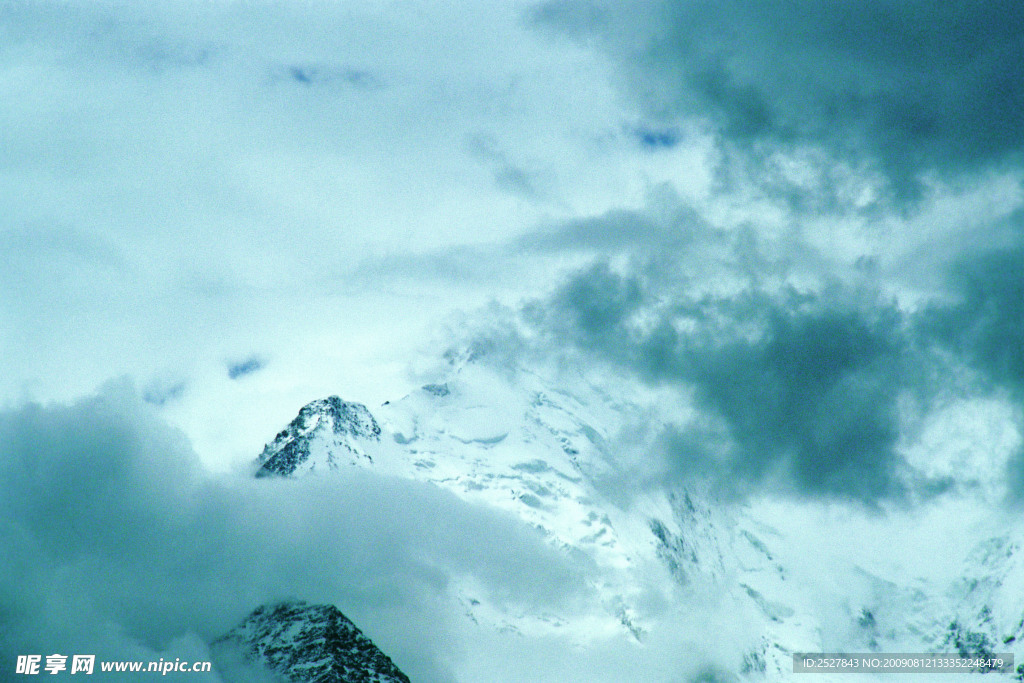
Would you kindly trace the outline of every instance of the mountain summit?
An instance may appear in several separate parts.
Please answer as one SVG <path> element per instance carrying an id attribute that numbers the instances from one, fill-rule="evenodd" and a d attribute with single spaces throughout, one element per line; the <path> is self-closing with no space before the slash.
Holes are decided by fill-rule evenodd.
<path id="1" fill-rule="evenodd" d="M 258 460 L 257 477 L 276 475 L 288 477 L 304 466 L 310 468 L 315 467 L 316 458 L 311 462 L 311 450 L 321 446 L 324 450 L 324 461 L 328 467 L 335 468 L 345 460 L 352 464 L 361 459 L 372 461 L 359 442 L 380 440 L 381 428 L 363 404 L 346 402 L 334 395 L 324 399 L 315 400 L 302 408 L 294 420 L 267 445 Z"/>
<path id="2" fill-rule="evenodd" d="M 409 683 L 409 679 L 385 654 L 333 605 L 312 605 L 299 601 L 258 607 L 243 622 L 216 642 L 238 645 L 247 660 L 260 663 L 293 683 Z"/>

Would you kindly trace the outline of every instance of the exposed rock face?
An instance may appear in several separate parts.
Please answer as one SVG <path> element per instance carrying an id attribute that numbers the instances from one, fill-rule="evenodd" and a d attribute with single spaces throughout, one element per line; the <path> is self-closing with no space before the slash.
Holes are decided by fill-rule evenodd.
<path id="1" fill-rule="evenodd" d="M 258 460 L 259 467 L 256 473 L 258 477 L 271 475 L 288 476 L 293 474 L 304 465 L 310 462 L 311 444 L 321 443 L 330 449 L 326 463 L 330 467 L 336 467 L 340 464 L 337 460 L 346 456 L 351 460 L 373 460 L 361 447 L 360 441 L 380 441 L 381 428 L 363 404 L 345 402 L 336 395 L 309 403 L 302 408 L 295 419 L 267 445 Z"/>
<path id="2" fill-rule="evenodd" d="M 245 658 L 263 664 L 286 680 L 296 683 L 409 683 L 409 679 L 385 654 L 333 605 L 309 605 L 304 602 L 284 602 L 257 608 L 246 620 L 216 642 L 232 643 L 240 647 Z"/>

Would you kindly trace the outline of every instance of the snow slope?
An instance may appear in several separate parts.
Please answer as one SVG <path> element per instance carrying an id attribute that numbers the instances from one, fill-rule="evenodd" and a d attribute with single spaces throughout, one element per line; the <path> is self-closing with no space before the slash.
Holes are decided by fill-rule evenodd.
<path id="1" fill-rule="evenodd" d="M 730 675 L 749 680 L 790 680 L 793 652 L 822 651 L 953 652 L 976 653 L 1013 651 L 1024 630 L 1024 564 L 1019 533 L 984 540 L 963 558 L 963 569 L 952 583 L 920 582 L 908 576 L 882 576 L 860 566 L 855 548 L 808 562 L 799 541 L 744 504 L 719 500 L 706 491 L 663 484 L 656 459 L 637 469 L 656 449 L 657 427 L 680 418 L 676 401 L 615 380 L 597 381 L 564 369 L 544 375 L 519 367 L 510 370 L 472 361 L 453 363 L 446 375 L 400 399 L 371 410 L 334 396 L 312 402 L 264 449 L 257 462 L 257 476 L 327 476 L 338 468 L 359 467 L 440 486 L 469 501 L 505 510 L 543 532 L 553 547 L 585 556 L 594 568 L 591 587 L 598 598 L 590 608 L 569 613 L 512 611 L 478 593 L 470 580 L 454 587 L 466 617 L 488 634 L 569 635 L 581 648 L 594 639 L 623 634 L 641 648 L 667 612 L 650 608 L 653 603 L 675 605 L 698 626 L 705 607 L 732 616 L 740 646 L 727 668 Z"/>

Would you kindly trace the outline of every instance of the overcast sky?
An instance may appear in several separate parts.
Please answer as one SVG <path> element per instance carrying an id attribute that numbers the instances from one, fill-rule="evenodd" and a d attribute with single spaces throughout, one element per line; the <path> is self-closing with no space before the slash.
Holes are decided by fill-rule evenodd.
<path id="1" fill-rule="evenodd" d="M 599 58 L 570 43 L 543 39 L 528 27 L 520 7 L 441 3 L 13 3 L 2 7 L 2 228 L 3 402 L 81 397 L 111 377 L 127 375 L 198 440 L 203 458 L 214 463 L 253 451 L 296 406 L 331 391 L 376 404 L 408 389 L 403 367 L 432 324 L 456 307 L 473 308 L 493 297 L 515 300 L 523 282 L 540 283 L 539 264 L 519 262 L 505 245 L 515 237 L 564 216 L 601 210 L 643 194 L 644 179 L 636 167 L 609 176 L 598 169 L 634 152 Z"/>
<path id="2" fill-rule="evenodd" d="M 664 432 L 658 470 L 670 482 L 709 481 L 727 496 L 778 495 L 790 499 L 906 507 L 956 492 L 977 491 L 988 501 L 1012 502 L 1024 479 L 1020 432 L 1024 395 L 1024 72 L 1024 12 L 1018 2 L 759 2 L 552 0 L 545 2 L 30 2 L 0 1 L 0 406 L 4 436 L 32 434 L 49 445 L 36 456 L 58 462 L 111 448 L 108 438 L 85 429 L 91 413 L 141 434 L 173 434 L 193 476 L 246 464 L 306 401 L 332 394 L 374 406 L 416 387 L 422 362 L 467 339 L 514 340 L 517 354 L 573 354 L 647 384 L 677 386 L 691 393 L 698 418 Z M 4 445 L 3 458 L 16 462 L 29 447 Z M 458 566 L 487 566 L 494 558 L 457 557 Z M 425 509 L 447 503 L 410 488 Z M 18 481 L 14 501 L 44 483 Z M 531 552 L 544 551 L 487 517 Z M 28 514 L 11 502 L 7 522 Z"/>
<path id="3" fill-rule="evenodd" d="M 596 261 L 627 269 L 658 267 L 665 297 L 697 278 L 709 287 L 776 289 L 784 283 L 816 291 L 826 279 L 876 292 L 888 304 L 907 311 L 934 297 L 955 298 L 975 258 L 1017 244 L 1021 115 L 1015 4 L 989 4 L 977 12 L 881 2 L 868 17 L 852 3 L 767 4 L 754 11 L 713 3 L 555 2 L 543 3 L 55 3 L 8 2 L 2 10 L 2 168 L 2 398 L 3 404 L 83 397 L 111 377 L 126 376 L 194 440 L 202 459 L 214 467 L 246 458 L 302 403 L 331 392 L 375 405 L 415 386 L 406 369 L 414 352 L 436 344 L 450 313 L 497 300 L 510 306 L 551 293 L 561 280 Z"/>

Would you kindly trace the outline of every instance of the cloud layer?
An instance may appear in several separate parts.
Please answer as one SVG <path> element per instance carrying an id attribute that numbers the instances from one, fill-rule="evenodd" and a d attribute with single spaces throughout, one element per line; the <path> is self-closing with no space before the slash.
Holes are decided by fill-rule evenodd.
<path id="1" fill-rule="evenodd" d="M 336 604 L 410 674 L 424 680 L 450 680 L 464 640 L 456 606 L 448 592 L 452 582 L 471 577 L 498 605 L 566 608 L 586 593 L 585 569 L 547 546 L 538 534 L 505 515 L 470 505 L 433 487 L 351 471 L 335 477 L 294 481 L 256 481 L 247 475 L 213 478 L 203 472 L 183 435 L 157 420 L 126 384 L 116 384 L 71 406 L 28 406 L 0 414 L 0 435 L 6 472 L 0 515 L 0 538 L 8 559 L 0 575 L 1 657 L 6 668 L 18 654 L 95 654 L 102 659 L 206 658 L 203 644 L 222 634 L 260 603 L 290 597 Z"/>

